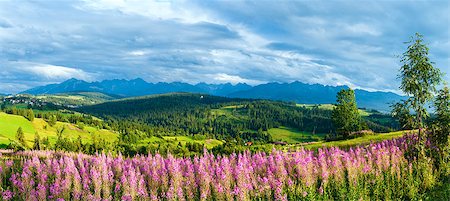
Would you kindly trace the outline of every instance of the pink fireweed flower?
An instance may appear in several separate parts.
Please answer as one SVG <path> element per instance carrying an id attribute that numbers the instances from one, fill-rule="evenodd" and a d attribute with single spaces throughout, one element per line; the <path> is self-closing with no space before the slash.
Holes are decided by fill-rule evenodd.
<path id="1" fill-rule="evenodd" d="M 5 190 L 7 191 L 3 191 L 2 194 L 2 199 L 6 201 L 9 200 L 11 200 L 13 197 L 13 192 L 9 191 L 11 190 Z"/>

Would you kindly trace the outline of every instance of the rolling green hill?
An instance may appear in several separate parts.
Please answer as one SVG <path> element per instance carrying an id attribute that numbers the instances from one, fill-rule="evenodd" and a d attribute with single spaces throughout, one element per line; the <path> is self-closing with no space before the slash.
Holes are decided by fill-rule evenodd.
<path id="1" fill-rule="evenodd" d="M 60 105 L 71 105 L 75 106 L 90 105 L 102 103 L 108 101 L 117 99 L 122 97 L 115 95 L 109 95 L 97 92 L 69 92 L 71 93 L 52 94 L 38 95 L 34 97 L 41 100 L 42 100 L 46 102 L 49 102 Z"/>
<path id="2" fill-rule="evenodd" d="M 117 132 L 105 129 L 100 129 L 89 126 L 81 126 L 74 124 L 63 122 L 57 122 L 55 126 L 50 126 L 46 121 L 40 118 L 36 118 L 31 122 L 22 116 L 7 114 L 0 111 L 0 147 L 4 147 L 11 143 L 10 142 L 15 140 L 16 132 L 20 126 L 23 130 L 25 135 L 25 139 L 28 146 L 31 147 L 34 141 L 35 132 L 38 132 L 41 138 L 46 137 L 49 139 L 50 144 L 55 144 L 57 137 L 57 129 L 64 128 L 63 137 L 71 140 L 75 140 L 80 136 L 83 143 L 92 143 L 93 137 L 94 136 L 98 139 L 104 140 L 108 142 L 117 142 L 119 135 Z M 184 145 L 188 142 L 202 144 L 209 149 L 214 147 L 223 143 L 223 141 L 212 139 L 208 139 L 204 137 L 197 139 L 191 136 L 170 136 L 154 137 L 155 136 L 141 139 L 138 143 L 143 146 L 147 146 L 148 144 L 169 143 L 176 145 L 176 144 L 180 143 Z"/>
<path id="3" fill-rule="evenodd" d="M 310 132 L 303 132 L 293 128 L 285 127 L 281 126 L 283 127 L 269 129 L 268 132 L 272 137 L 273 141 L 280 141 L 285 142 L 291 144 L 320 141 L 323 140 L 326 134 L 314 134 Z"/>
<path id="4" fill-rule="evenodd" d="M 351 139 L 346 140 L 334 141 L 326 142 L 322 141 L 309 143 L 299 144 L 301 145 L 295 145 L 298 147 L 302 147 L 308 149 L 315 149 L 325 147 L 337 147 L 346 148 L 355 146 L 368 144 L 385 140 L 396 138 L 398 138 L 402 136 L 407 132 L 412 132 L 410 131 L 394 131 L 396 132 L 382 133 L 377 133 L 372 135 L 368 135 Z"/>
<path id="5" fill-rule="evenodd" d="M 22 127 L 25 135 L 25 140 L 30 147 L 33 144 L 35 132 L 37 132 L 42 137 L 48 137 L 50 143 L 55 143 L 57 136 L 57 129 L 65 128 L 63 132 L 63 136 L 70 139 L 75 139 L 81 136 L 83 143 L 90 142 L 92 141 L 92 135 L 95 135 L 100 138 L 112 142 L 117 140 L 118 134 L 112 131 L 86 126 L 82 128 L 74 124 L 67 123 L 63 122 L 58 122 L 52 128 L 47 122 L 40 118 L 36 118 L 31 122 L 21 116 L 7 114 L 0 111 L 0 144 L 6 145 L 10 143 L 11 140 L 15 140 L 15 136 L 17 131 L 19 127 Z"/>

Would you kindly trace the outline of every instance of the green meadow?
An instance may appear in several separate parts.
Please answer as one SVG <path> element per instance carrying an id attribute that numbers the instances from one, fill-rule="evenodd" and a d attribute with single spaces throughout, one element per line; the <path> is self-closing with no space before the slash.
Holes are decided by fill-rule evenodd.
<path id="1" fill-rule="evenodd" d="M 306 143 L 299 146 L 306 148 L 307 149 L 317 149 L 323 147 L 335 147 L 346 148 L 354 146 L 369 144 L 374 142 L 378 142 L 391 139 L 398 138 L 402 136 L 407 132 L 411 132 L 409 131 L 394 131 L 396 132 L 384 133 L 378 133 L 355 138 L 351 139 L 335 141 L 325 142 L 324 141 L 318 142 Z"/>
<path id="2" fill-rule="evenodd" d="M 102 139 L 111 142 L 118 141 L 118 133 L 109 130 L 96 128 L 89 126 L 79 126 L 74 124 L 62 122 L 58 122 L 52 127 L 44 120 L 40 118 L 36 118 L 31 122 L 22 116 L 6 114 L 7 113 L 0 112 L 0 145 L 8 145 L 11 141 L 15 140 L 16 133 L 19 127 L 22 127 L 25 135 L 25 139 L 28 145 L 32 146 L 35 134 L 37 131 L 41 138 L 46 137 L 48 138 L 50 143 L 53 144 L 56 142 L 58 129 L 64 128 L 63 136 L 72 140 L 77 139 L 79 135 L 84 143 L 91 143 L 94 135 L 98 139 Z M 195 139 L 189 136 L 165 136 L 163 137 L 154 137 L 146 138 L 140 141 L 139 144 L 143 145 L 151 143 L 157 143 L 161 142 L 177 144 L 180 143 L 184 146 L 187 142 L 192 143 L 197 143 L 205 145 L 205 147 L 209 149 L 222 144 L 222 141 L 214 139 Z"/>
<path id="3" fill-rule="evenodd" d="M 300 131 L 296 129 L 282 126 L 283 127 L 269 129 L 268 132 L 271 136 L 274 141 L 282 141 L 290 144 L 294 144 L 307 142 L 311 142 L 323 140 L 325 134 L 315 134 L 307 132 Z"/>
<path id="4" fill-rule="evenodd" d="M 33 143 L 35 134 L 37 131 L 41 138 L 46 137 L 48 138 L 50 143 L 54 143 L 57 138 L 57 129 L 62 129 L 64 127 L 63 136 L 71 139 L 75 139 L 81 136 L 83 143 L 92 142 L 93 135 L 100 138 L 111 142 L 117 140 L 118 133 L 113 132 L 108 130 L 95 128 L 88 126 L 84 126 L 81 128 L 77 125 L 72 124 L 63 122 L 58 122 L 52 128 L 47 122 L 40 118 L 36 118 L 31 122 L 21 116 L 7 114 L 0 112 L 0 144 L 6 145 L 10 143 L 11 140 L 15 140 L 15 136 L 17 131 L 19 127 L 22 127 L 25 135 L 25 140 L 30 147 Z"/>

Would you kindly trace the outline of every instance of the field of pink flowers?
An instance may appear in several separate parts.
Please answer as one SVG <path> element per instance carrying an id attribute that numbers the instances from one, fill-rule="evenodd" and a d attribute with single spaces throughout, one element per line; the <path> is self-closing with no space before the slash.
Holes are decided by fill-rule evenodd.
<path id="1" fill-rule="evenodd" d="M 29 151 L 17 153 L 12 156 L 3 156 L 0 162 L 0 192 L 3 200 L 173 200 L 344 200 L 406 200 L 418 197 L 433 181 L 433 177 L 427 177 L 427 172 L 432 170 L 431 163 L 429 168 L 419 167 L 410 162 L 403 156 L 409 140 L 405 137 L 342 151 L 338 148 L 320 149 L 316 152 L 304 150 L 285 152 L 275 150 L 271 153 L 245 153 L 226 156 L 215 156 L 206 152 L 201 156 L 190 158 L 176 158 L 172 156 L 150 155 L 128 158 L 103 154 L 92 156 L 80 154 L 43 151 Z"/>

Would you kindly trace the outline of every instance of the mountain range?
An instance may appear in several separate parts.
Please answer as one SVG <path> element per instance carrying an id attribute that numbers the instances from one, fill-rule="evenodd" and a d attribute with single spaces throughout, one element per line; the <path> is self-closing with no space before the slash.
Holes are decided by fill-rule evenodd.
<path id="1" fill-rule="evenodd" d="M 34 95 L 43 94 L 52 94 L 72 92 L 97 92 L 125 97 L 129 97 L 176 92 L 183 92 L 202 93 L 219 96 L 238 98 L 267 99 L 272 100 L 292 101 L 297 103 L 310 104 L 326 104 L 335 103 L 337 91 L 348 88 L 347 86 L 329 86 L 317 84 L 306 84 L 298 81 L 290 83 L 270 83 L 253 86 L 241 83 L 234 85 L 229 83 L 223 84 L 209 84 L 205 83 L 191 84 L 179 82 L 165 83 L 166 82 L 149 83 L 144 80 L 139 78 L 131 80 L 117 79 L 98 82 L 88 82 L 73 78 L 58 84 L 52 84 L 33 88 L 20 93 L 23 94 L 30 94 Z M 359 107 L 364 108 L 374 109 L 385 112 L 390 110 L 389 105 L 400 100 L 406 98 L 397 94 L 389 92 L 373 92 L 357 89 L 355 91 L 357 103 Z"/>

